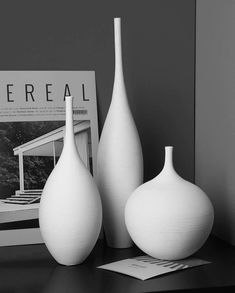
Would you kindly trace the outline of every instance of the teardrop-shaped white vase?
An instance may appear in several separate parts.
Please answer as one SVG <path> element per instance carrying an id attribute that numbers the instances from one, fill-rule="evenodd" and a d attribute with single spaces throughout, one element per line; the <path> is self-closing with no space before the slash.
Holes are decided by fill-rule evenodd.
<path id="1" fill-rule="evenodd" d="M 44 188 L 40 204 L 39 215 L 39 223 L 42 236 L 48 249 L 57 262 L 64 265 L 74 265 L 83 262 L 90 253 L 96 242 L 100 231 L 102 220 L 102 208 L 99 193 L 93 178 L 81 160 L 76 147 L 73 130 L 72 103 L 72 97 L 66 97 L 66 125 L 63 151 L 55 167 L 49 177 Z"/>
<path id="2" fill-rule="evenodd" d="M 197 251 L 205 242 L 211 231 L 214 218 L 214 211 L 211 202 L 204 192 L 197 186 L 183 179 L 175 172 L 172 161 L 172 147 L 165 147 L 166 154 L 164 167 L 161 173 L 152 180 L 142 185 L 133 192 L 126 205 L 125 212 L 125 219 L 128 230 L 133 240 L 141 250 L 153 257 L 168 260 L 175 260 L 185 258 Z"/>
<path id="3" fill-rule="evenodd" d="M 98 148 L 97 163 L 97 180 L 103 206 L 104 218 L 104 227 L 107 243 L 109 246 L 117 248 L 126 248 L 132 246 L 132 242 L 126 227 L 124 219 L 124 210 L 126 202 L 130 195 L 143 181 L 143 162 L 141 145 L 137 130 L 129 107 L 124 81 L 122 62 L 121 35 L 121 22 L 120 18 L 114 18 L 114 25 L 115 49 L 115 72 L 112 99 L 111 103 L 102 132 Z"/>

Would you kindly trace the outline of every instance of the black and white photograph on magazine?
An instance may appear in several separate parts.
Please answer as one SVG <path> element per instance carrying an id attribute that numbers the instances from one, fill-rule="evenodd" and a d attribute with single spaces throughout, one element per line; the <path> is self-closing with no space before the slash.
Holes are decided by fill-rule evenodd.
<path id="1" fill-rule="evenodd" d="M 41 194 L 48 177 L 57 163 L 63 148 L 65 124 L 65 96 L 73 96 L 74 137 L 79 154 L 85 165 L 92 174 L 96 163 L 96 156 L 98 140 L 97 112 L 95 82 L 95 72 L 89 71 L 0 71 L 0 79 L 1 85 L 0 94 L 1 98 L 0 113 L 0 246 L 7 245 L 38 243 L 42 242 L 38 221 L 38 216 Z"/>

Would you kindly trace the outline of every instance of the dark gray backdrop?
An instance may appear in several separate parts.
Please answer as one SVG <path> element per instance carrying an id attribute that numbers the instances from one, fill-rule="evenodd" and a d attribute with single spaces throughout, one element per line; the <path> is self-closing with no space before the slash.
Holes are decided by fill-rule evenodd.
<path id="1" fill-rule="evenodd" d="M 180 174 L 187 179 L 193 180 L 194 176 L 194 56 L 195 0 L 98 0 L 66 0 L 62 1 L 54 0 L 41 1 L 31 0 L 8 0 L 0 2 L 0 70 L 96 70 L 99 124 L 101 130 L 109 107 L 112 90 L 114 68 L 113 17 L 118 16 L 122 17 L 124 67 L 127 90 L 131 107 L 139 132 L 143 147 L 145 166 L 145 180 L 152 178 L 161 170 L 164 159 L 164 145 L 175 145 L 175 167 Z"/>

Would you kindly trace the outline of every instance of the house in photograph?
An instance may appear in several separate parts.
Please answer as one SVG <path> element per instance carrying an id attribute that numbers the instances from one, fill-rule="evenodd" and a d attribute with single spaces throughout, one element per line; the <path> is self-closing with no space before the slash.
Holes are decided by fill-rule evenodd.
<path id="1" fill-rule="evenodd" d="M 24 168 L 24 156 L 34 156 L 53 157 L 54 167 L 61 153 L 63 146 L 63 140 L 65 127 L 63 126 L 36 138 L 13 149 L 14 153 L 19 159 L 19 183 L 20 189 L 14 192 L 15 194 L 5 199 L 0 200 L 0 224 L 5 223 L 30 220 L 38 218 L 38 211 L 42 189 L 25 189 Z M 81 158 L 88 169 L 91 169 L 90 163 L 91 161 L 91 146 L 90 121 L 78 121 L 74 123 L 75 142 Z"/>

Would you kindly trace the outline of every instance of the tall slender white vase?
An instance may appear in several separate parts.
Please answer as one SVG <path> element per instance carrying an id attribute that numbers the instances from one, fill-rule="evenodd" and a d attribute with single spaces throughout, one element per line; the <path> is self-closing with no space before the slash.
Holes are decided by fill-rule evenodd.
<path id="1" fill-rule="evenodd" d="M 115 72 L 112 99 L 111 104 L 106 119 L 101 136 L 98 149 L 97 174 L 97 180 L 100 193 L 102 200 L 104 215 L 104 227 L 107 243 L 109 246 L 117 248 L 125 248 L 129 247 L 133 244 L 125 225 L 124 216 L 124 210 L 126 202 L 130 195 L 143 181 L 143 161 L 141 145 L 137 130 L 129 107 L 124 81 L 122 59 L 121 36 L 121 18 L 114 18 L 114 25 L 115 53 Z"/>
<path id="2" fill-rule="evenodd" d="M 74 265 L 83 262 L 90 253 L 96 242 L 100 231 L 102 220 L 102 211 L 101 202 L 98 190 L 92 177 L 80 158 L 76 147 L 73 130 L 72 103 L 72 97 L 66 97 L 66 123 L 64 143 L 64 147 L 60 158 L 48 179 L 44 188 L 40 204 L 39 215 L 39 223 L 42 236 L 49 251 L 58 263 L 66 265 Z"/>
<path id="3" fill-rule="evenodd" d="M 203 245 L 210 233 L 212 228 L 214 217 L 213 207 L 209 199 L 203 191 L 197 186 L 185 180 L 177 174 L 173 167 L 172 156 L 173 147 L 168 146 L 165 150 L 165 164 L 163 169 L 160 174 L 153 179 L 137 188 L 130 197 L 126 205 L 125 212 L 125 219 L 128 230 L 133 240 L 139 248 L 148 254 L 156 258 L 171 260 L 181 259 L 189 256 L 195 252 Z"/>

